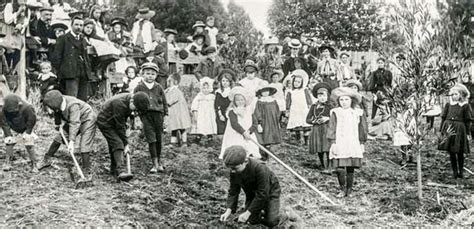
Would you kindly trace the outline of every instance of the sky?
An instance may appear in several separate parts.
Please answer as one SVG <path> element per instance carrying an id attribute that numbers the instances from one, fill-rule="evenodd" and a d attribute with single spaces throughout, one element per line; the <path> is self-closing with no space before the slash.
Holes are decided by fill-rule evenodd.
<path id="1" fill-rule="evenodd" d="M 248 14 L 254 25 L 257 29 L 261 31 L 267 36 L 271 34 L 269 29 L 267 25 L 266 24 L 266 18 L 267 12 L 271 5 L 272 1 L 273 0 L 234 0 L 235 3 L 243 7 Z M 230 0 L 221 0 L 223 3 L 225 8 L 227 5 Z"/>

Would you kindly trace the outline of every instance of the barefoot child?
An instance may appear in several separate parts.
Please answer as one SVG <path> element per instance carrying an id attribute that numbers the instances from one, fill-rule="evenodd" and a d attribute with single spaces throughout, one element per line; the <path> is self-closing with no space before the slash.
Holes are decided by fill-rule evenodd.
<path id="1" fill-rule="evenodd" d="M 231 101 L 231 105 L 228 112 L 228 116 L 229 120 L 223 137 L 221 152 L 219 158 L 223 160 L 224 153 L 226 148 L 233 145 L 239 145 L 244 147 L 248 153 L 250 155 L 255 158 L 260 159 L 261 157 L 258 146 L 251 141 L 257 142 L 257 138 L 255 134 L 257 130 L 256 124 L 253 120 L 252 114 L 254 110 L 254 106 L 251 106 L 253 95 L 243 87 L 237 86 L 231 89 L 229 97 Z"/>
<path id="2" fill-rule="evenodd" d="M 182 91 L 178 88 L 181 78 L 181 76 L 177 73 L 173 73 L 168 79 L 167 85 L 169 86 L 165 91 L 169 112 L 168 125 L 168 129 L 171 133 L 171 144 L 187 144 L 187 134 L 186 130 L 191 127 L 191 119 L 189 109 L 186 100 Z"/>
<path id="3" fill-rule="evenodd" d="M 195 130 L 194 128 L 193 134 L 199 134 L 199 142 L 201 140 L 205 141 L 204 145 L 209 146 L 211 145 L 213 139 L 213 135 L 217 134 L 217 129 L 216 116 L 215 112 L 211 112 L 214 110 L 215 96 L 216 95 L 212 94 L 213 80 L 208 77 L 203 77 L 200 81 L 201 87 L 201 91 L 197 94 L 192 103 L 191 108 L 192 113 L 195 125 Z"/>
<path id="4" fill-rule="evenodd" d="M 280 116 L 280 112 L 278 104 L 273 96 L 277 91 L 277 89 L 272 87 L 267 86 L 263 86 L 261 89 L 257 90 L 256 95 L 259 98 L 256 104 L 255 110 L 253 115 L 257 125 L 257 138 L 259 143 L 263 146 L 267 148 L 272 145 L 279 144 L 281 143 L 280 127 L 279 122 Z M 262 160 L 267 160 L 268 156 L 266 152 L 262 150 L 259 151 L 262 156 Z"/>
<path id="5" fill-rule="evenodd" d="M 280 216 L 279 212 L 281 191 L 278 179 L 274 173 L 263 163 L 248 157 L 248 153 L 245 148 L 239 145 L 233 145 L 226 149 L 224 155 L 224 162 L 227 168 L 231 169 L 230 178 L 230 186 L 227 201 L 227 208 L 224 214 L 221 215 L 220 220 L 224 222 L 228 220 L 230 215 L 236 212 L 238 205 L 238 198 L 242 188 L 246 196 L 245 212 L 239 215 L 238 222 L 254 224 L 262 224 L 270 228 L 278 225 L 280 220 Z"/>
<path id="6" fill-rule="evenodd" d="M 346 87 L 341 87 L 333 90 L 332 95 L 333 99 L 338 103 L 338 107 L 331 110 L 330 114 L 329 129 L 328 127 L 327 137 L 330 143 L 330 150 L 329 157 L 334 168 L 337 168 L 337 176 L 341 191 L 339 197 L 345 196 L 349 197 L 352 190 L 355 169 L 361 168 L 364 149 L 364 144 L 367 139 L 367 131 L 364 124 L 366 117 L 361 109 L 355 108 L 357 104 L 361 102 L 361 97 L 358 93 L 351 89 Z"/>
<path id="7" fill-rule="evenodd" d="M 138 92 L 134 94 L 126 93 L 122 93 L 114 96 L 104 103 L 102 109 L 98 115 L 97 121 L 97 125 L 101 131 L 107 142 L 111 161 L 111 165 L 110 169 L 111 175 L 115 176 L 120 180 L 126 173 L 123 163 L 123 159 L 124 153 L 131 153 L 126 134 L 127 130 L 127 119 L 135 113 L 141 113 L 146 112 L 149 108 L 150 101 L 148 95 L 144 92 Z"/>
<path id="8" fill-rule="evenodd" d="M 454 179 L 463 178 L 464 159 L 466 154 L 470 153 L 469 143 L 470 139 L 470 129 L 472 114 L 468 100 L 470 93 L 464 85 L 456 84 L 451 88 L 449 93 L 450 97 L 450 102 L 446 104 L 441 116 L 442 119 L 441 124 L 441 135 L 446 138 L 439 146 L 440 150 L 448 151 L 450 158 Z"/>
<path id="9" fill-rule="evenodd" d="M 332 107 L 328 99 L 330 95 L 331 91 L 331 86 L 326 83 L 317 83 L 313 88 L 312 92 L 314 97 L 317 98 L 317 102 L 312 105 L 307 115 L 306 120 L 307 123 L 313 125 L 310 135 L 309 142 L 309 150 L 310 154 L 318 154 L 322 169 L 324 174 L 330 174 L 329 169 L 329 143 L 327 137 L 327 131 L 330 113 Z"/>
<path id="10" fill-rule="evenodd" d="M 289 117 L 287 129 L 296 133 L 296 139 L 299 140 L 302 145 L 307 145 L 307 137 L 306 135 L 312 125 L 306 123 L 306 117 L 313 102 L 312 97 L 309 90 L 306 86 L 309 80 L 308 75 L 304 70 L 299 69 L 292 72 L 289 76 L 292 80 L 292 90 L 288 92 L 287 99 L 286 98 L 287 111 Z"/>
<path id="11" fill-rule="evenodd" d="M 38 172 L 36 157 L 34 150 L 35 140 L 38 137 L 33 133 L 33 129 L 36 123 L 37 118 L 33 107 L 18 96 L 14 94 L 9 94 L 4 99 L 4 106 L 0 115 L 0 120 L 4 135 L 4 141 L 6 145 L 5 150 L 6 152 L 5 163 L 2 170 L 7 171 L 11 170 L 10 162 L 16 142 L 15 138 L 11 130 L 14 130 L 16 133 L 21 134 L 21 138 L 29 155 L 33 172 Z"/>
<path id="12" fill-rule="evenodd" d="M 141 73 L 143 80 L 137 86 L 134 91 L 135 93 L 140 92 L 144 92 L 150 97 L 150 106 L 148 110 L 140 115 L 141 122 L 143 123 L 143 128 L 146 140 L 149 145 L 150 154 L 153 164 L 153 168 L 149 171 L 152 173 L 163 172 L 164 168 L 161 161 L 163 125 L 164 118 L 168 113 L 168 107 L 166 97 L 163 88 L 155 81 L 159 70 L 157 65 L 153 63 L 146 63 L 141 66 Z"/>

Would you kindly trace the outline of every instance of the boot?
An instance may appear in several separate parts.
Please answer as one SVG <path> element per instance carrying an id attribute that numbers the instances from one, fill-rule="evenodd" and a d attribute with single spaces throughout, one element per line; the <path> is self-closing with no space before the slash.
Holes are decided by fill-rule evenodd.
<path id="1" fill-rule="evenodd" d="M 462 154 L 458 154 L 458 178 L 464 178 L 463 174 L 464 168 L 464 155 Z"/>
<path id="2" fill-rule="evenodd" d="M 32 172 L 34 173 L 38 173 L 39 171 L 38 169 L 36 156 L 33 146 L 26 146 L 26 149 L 29 155 L 31 163 L 32 168 Z"/>
<path id="3" fill-rule="evenodd" d="M 339 198 L 343 197 L 345 195 L 346 185 L 346 171 L 341 169 L 337 171 L 337 175 L 338 181 L 340 188 L 340 193 L 336 196 Z"/>
<path id="4" fill-rule="evenodd" d="M 181 135 L 181 141 L 183 146 L 187 146 L 187 133 L 184 131 Z"/>
<path id="5" fill-rule="evenodd" d="M 328 155 L 330 153 L 326 152 L 321 153 L 323 154 L 323 162 L 322 162 L 324 165 L 324 171 L 323 169 L 322 174 L 330 175 L 331 173 L 331 167 Z"/>
<path id="6" fill-rule="evenodd" d="M 122 150 L 118 150 L 114 152 L 113 155 L 115 162 L 115 174 L 112 174 L 117 177 L 119 177 L 122 173 L 122 175 L 126 173 L 126 171 L 123 165 L 123 152 Z"/>
<path id="7" fill-rule="evenodd" d="M 47 152 L 44 156 L 43 160 L 38 163 L 38 168 L 40 169 L 51 166 L 51 157 L 57 152 L 61 145 L 62 144 L 55 141 L 53 141 L 49 148 Z"/>
<path id="8" fill-rule="evenodd" d="M 347 181 L 345 193 L 345 197 L 351 197 L 352 190 L 353 184 L 354 174 L 352 171 L 351 173 L 347 173 Z"/>
<path id="9" fill-rule="evenodd" d="M 301 146 L 302 145 L 306 145 L 305 140 L 304 131 L 299 131 L 299 135 L 300 137 L 299 138 Z"/>
<path id="10" fill-rule="evenodd" d="M 88 152 L 83 152 L 82 154 L 81 152 L 82 162 L 82 167 L 84 175 L 85 176 L 87 177 L 90 176 L 91 170 L 90 153 Z"/>
<path id="11" fill-rule="evenodd" d="M 456 179 L 458 178 L 458 162 L 456 158 L 456 154 L 452 152 L 450 152 L 451 166 L 452 166 L 453 174 L 453 178 Z"/>
<path id="12" fill-rule="evenodd" d="M 13 155 L 14 145 L 15 144 L 8 144 L 5 146 L 6 156 L 5 161 L 3 167 L 3 171 L 10 171 L 12 169 L 11 164 L 11 159 Z"/>

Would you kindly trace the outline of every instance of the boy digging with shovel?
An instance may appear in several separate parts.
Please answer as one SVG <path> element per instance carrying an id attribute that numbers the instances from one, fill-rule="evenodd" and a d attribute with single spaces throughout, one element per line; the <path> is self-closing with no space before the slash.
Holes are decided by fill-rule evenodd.
<path id="1" fill-rule="evenodd" d="M 64 124 L 61 128 L 63 128 L 65 136 L 69 140 L 68 147 L 68 151 L 72 154 L 76 152 L 81 154 L 82 162 L 82 167 L 87 177 L 90 173 L 91 166 L 90 159 L 90 153 L 93 148 L 93 141 L 96 130 L 96 115 L 91 106 L 83 101 L 71 96 L 62 95 L 58 90 L 51 90 L 45 94 L 43 102 L 48 107 L 58 114 Z M 51 157 L 56 153 L 63 141 L 61 134 L 57 134 L 44 157 L 43 162 L 40 168 L 43 168 L 51 165 Z"/>
<path id="2" fill-rule="evenodd" d="M 124 93 L 116 95 L 109 99 L 103 106 L 101 111 L 98 115 L 97 121 L 97 125 L 106 139 L 108 145 L 111 162 L 110 171 L 112 175 L 117 176 L 118 180 L 123 181 L 131 180 L 132 176 L 123 168 L 123 153 L 130 154 L 131 152 L 127 139 L 126 133 L 127 131 L 127 119 L 136 113 L 140 114 L 147 111 L 149 109 L 150 103 L 149 96 L 144 92 L 139 92 L 135 93 Z"/>

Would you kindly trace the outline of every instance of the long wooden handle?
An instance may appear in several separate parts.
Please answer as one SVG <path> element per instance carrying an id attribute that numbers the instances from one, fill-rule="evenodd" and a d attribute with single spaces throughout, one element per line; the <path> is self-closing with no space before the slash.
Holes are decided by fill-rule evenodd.
<path id="1" fill-rule="evenodd" d="M 338 205 L 334 202 L 328 197 L 323 193 L 320 191 L 310 183 L 304 178 L 278 158 L 272 153 L 267 149 L 254 140 L 252 139 L 250 139 L 253 143 L 257 145 L 258 147 L 264 151 L 275 160 L 290 172 L 294 175 L 301 181 L 314 191 L 317 193 L 324 199 L 333 205 Z"/>
<path id="2" fill-rule="evenodd" d="M 72 158 L 76 168 L 78 170 L 79 176 L 83 179 L 85 179 L 85 177 L 77 161 L 73 152 L 69 151 L 69 147 L 68 142 L 65 136 L 63 131 L 63 127 L 62 126 L 59 128 L 60 134 L 65 144 L 68 149 L 68 151 L 70 154 Z"/>
<path id="3" fill-rule="evenodd" d="M 128 153 L 126 153 L 127 167 L 127 173 L 130 174 L 131 174 L 131 169 L 130 154 Z"/>

